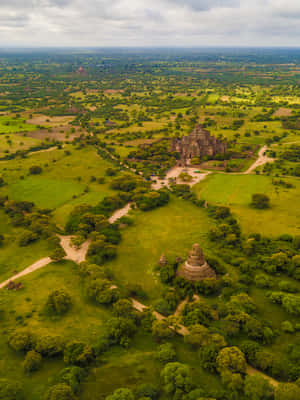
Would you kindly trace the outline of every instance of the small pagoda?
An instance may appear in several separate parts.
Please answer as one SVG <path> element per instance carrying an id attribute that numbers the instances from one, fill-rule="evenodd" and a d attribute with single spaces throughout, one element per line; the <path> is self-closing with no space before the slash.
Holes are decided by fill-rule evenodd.
<path id="1" fill-rule="evenodd" d="M 187 260 L 184 264 L 180 266 L 177 272 L 177 275 L 182 277 L 190 281 L 199 281 L 208 278 L 217 278 L 216 272 L 209 266 L 204 257 L 203 252 L 199 244 L 194 244 L 190 252 Z"/>

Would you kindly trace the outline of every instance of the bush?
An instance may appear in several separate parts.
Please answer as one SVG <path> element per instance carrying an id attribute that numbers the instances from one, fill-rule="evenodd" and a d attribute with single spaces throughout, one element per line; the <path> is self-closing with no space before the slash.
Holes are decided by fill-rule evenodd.
<path id="1" fill-rule="evenodd" d="M 40 166 L 31 166 L 29 169 L 29 173 L 32 175 L 36 175 L 41 174 L 43 170 L 42 169 Z"/>
<path id="2" fill-rule="evenodd" d="M 157 353 L 157 357 L 161 363 L 166 363 L 174 361 L 175 361 L 176 357 L 176 352 L 172 344 L 171 343 L 168 343 L 160 345 Z"/>
<path id="3" fill-rule="evenodd" d="M 37 352 L 41 354 L 45 357 L 54 357 L 62 353 L 63 349 L 63 339 L 59 336 L 51 335 L 47 335 L 45 336 L 40 336 L 37 340 L 35 348 Z"/>
<path id="4" fill-rule="evenodd" d="M 50 256 L 51 260 L 58 262 L 62 260 L 66 255 L 66 253 L 64 249 L 60 246 L 55 249 Z"/>
<path id="5" fill-rule="evenodd" d="M 283 332 L 288 333 L 294 333 L 294 329 L 292 323 L 288 321 L 285 321 L 281 323 L 281 328 Z"/>
<path id="6" fill-rule="evenodd" d="M 67 385 L 71 387 L 73 393 L 77 393 L 80 389 L 80 385 L 86 375 L 86 372 L 81 368 L 77 366 L 73 366 L 62 369 L 56 378 L 57 383 L 62 383 Z"/>
<path id="7" fill-rule="evenodd" d="M 29 231 L 24 233 L 23 233 L 19 239 L 19 245 L 23 247 L 27 246 L 32 243 L 38 239 L 38 235 L 36 233 L 30 232 Z"/>
<path id="8" fill-rule="evenodd" d="M 70 295 L 63 289 L 59 289 L 54 291 L 48 296 L 48 298 L 46 304 L 46 310 L 51 314 L 58 315 L 62 315 L 66 313 L 70 308 L 72 303 Z"/>
<path id="9" fill-rule="evenodd" d="M 9 343 L 10 347 L 19 352 L 25 352 L 32 349 L 33 347 L 34 342 L 33 340 L 33 336 L 31 332 L 27 330 L 17 330 L 10 336 Z"/>
<path id="10" fill-rule="evenodd" d="M 158 398 L 159 392 L 157 388 L 150 384 L 142 384 L 137 388 L 136 395 L 137 399 L 144 398 L 155 400 Z"/>
<path id="11" fill-rule="evenodd" d="M 54 386 L 50 388 L 48 392 L 46 393 L 45 400 L 76 400 L 76 398 L 70 386 L 67 385 L 63 383 L 55 385 Z"/>
<path id="12" fill-rule="evenodd" d="M 81 366 L 85 366 L 92 362 L 94 358 L 93 352 L 91 348 L 88 344 L 82 342 L 74 341 L 67 345 L 64 351 L 64 363 L 69 364 Z"/>
<path id="13" fill-rule="evenodd" d="M 134 396 L 131 390 L 126 388 L 122 388 L 115 390 L 113 394 L 109 396 L 107 396 L 105 400 L 134 400 Z"/>
<path id="14" fill-rule="evenodd" d="M 20 384 L 16 380 L 12 381 L 10 381 L 6 379 L 0 379 L 0 400 L 22 400 L 24 399 L 23 390 Z"/>
<path id="15" fill-rule="evenodd" d="M 265 209 L 270 207 L 270 200 L 268 196 L 264 194 L 261 194 L 257 193 L 252 195 L 252 200 L 251 204 L 254 208 L 261 209 Z"/>
<path id="16" fill-rule="evenodd" d="M 37 352 L 33 350 L 28 352 L 23 363 L 23 368 L 25 372 L 30 374 L 31 373 L 40 369 L 42 361 L 42 359 L 41 355 Z"/>

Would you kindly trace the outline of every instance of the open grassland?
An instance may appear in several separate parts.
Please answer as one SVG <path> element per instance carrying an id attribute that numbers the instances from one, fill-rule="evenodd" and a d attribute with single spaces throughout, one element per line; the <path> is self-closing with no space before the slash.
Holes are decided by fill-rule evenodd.
<path id="1" fill-rule="evenodd" d="M 245 233 L 255 232 L 259 232 L 266 235 L 277 236 L 283 233 L 299 234 L 300 228 L 300 216 L 298 204 L 300 185 L 299 179 L 293 178 L 285 179 L 296 187 L 290 189 L 286 189 L 272 185 L 272 178 L 267 176 L 255 175 L 212 174 L 206 179 L 195 186 L 194 189 L 200 199 L 204 199 L 212 204 L 229 206 L 238 217 Z M 251 200 L 251 196 L 255 193 L 263 193 L 269 195 L 271 202 L 271 208 L 266 210 L 256 210 L 250 206 Z"/>
<path id="2" fill-rule="evenodd" d="M 153 211 L 145 212 L 135 212 L 134 225 L 123 231 L 123 239 L 118 248 L 118 258 L 109 264 L 113 271 L 117 280 L 121 283 L 132 282 L 140 284 L 145 290 L 151 299 L 156 298 L 163 287 L 153 269 L 157 264 L 163 252 L 167 258 L 174 259 L 178 256 L 185 257 L 193 244 L 197 242 L 205 249 L 208 249 L 207 232 L 211 226 L 211 222 L 206 214 L 205 210 L 198 208 L 191 204 L 182 200 L 173 197 L 168 205 Z"/>
<path id="3" fill-rule="evenodd" d="M 31 201 L 41 208 L 50 208 L 55 209 L 55 214 L 57 218 L 56 222 L 63 224 L 67 218 L 69 213 L 75 205 L 82 203 L 95 204 L 102 200 L 104 196 L 110 194 L 109 183 L 109 178 L 105 178 L 107 183 L 101 184 L 96 182 L 91 182 L 91 177 L 99 178 L 105 176 L 105 170 L 112 165 L 100 157 L 93 148 L 89 147 L 81 149 L 76 149 L 72 146 L 66 146 L 64 149 L 38 153 L 30 156 L 25 159 L 17 159 L 2 163 L 2 175 L 7 185 L 0 189 L 0 193 L 8 195 L 11 199 L 20 201 L 23 200 Z M 28 175 L 29 168 L 36 165 L 41 166 L 44 171 L 39 175 Z M 69 150 L 70 154 L 66 154 L 65 150 Z"/>
<path id="4" fill-rule="evenodd" d="M 24 228 L 16 228 L 11 225 L 9 218 L 3 211 L 0 211 L 0 234 L 5 235 L 5 240 L 0 249 L 0 283 L 11 277 L 16 273 L 21 271 L 33 263 L 41 258 L 48 256 L 51 251 L 53 250 L 46 240 L 40 240 L 28 246 L 20 248 L 18 243 L 21 236 L 24 232 Z"/>
<path id="5" fill-rule="evenodd" d="M 37 129 L 37 126 L 33 124 L 27 124 L 25 120 L 18 118 L 7 116 L 0 116 L 0 133 L 6 133 L 23 132 L 35 130 Z"/>
<path id="6" fill-rule="evenodd" d="M 0 157 L 2 157 L 10 153 L 13 153 L 19 150 L 26 150 L 32 146 L 40 144 L 40 140 L 24 136 L 17 135 L 12 133 L 8 134 L 1 134 L 0 137 Z"/>
<path id="7" fill-rule="evenodd" d="M 0 292 L 0 300 L 1 308 L 5 309 L 1 324 L 3 334 L 0 339 L 0 353 L 1 377 L 23 382 L 27 398 L 31 400 L 40 400 L 53 376 L 64 367 L 63 362 L 55 359 L 44 361 L 43 366 L 40 371 L 30 377 L 24 374 L 22 366 L 23 357 L 10 350 L 7 344 L 7 337 L 16 327 L 25 326 L 32 330 L 36 336 L 50 334 L 61 335 L 66 342 L 76 339 L 85 341 L 92 344 L 103 331 L 103 325 L 110 315 L 109 311 L 101 307 L 93 305 L 86 301 L 77 271 L 77 265 L 65 261 L 60 263 L 50 264 L 43 269 L 33 273 L 22 280 L 25 289 L 17 292 L 4 290 Z M 72 309 L 62 318 L 52 318 L 44 313 L 44 305 L 50 292 L 62 287 L 72 296 Z"/>

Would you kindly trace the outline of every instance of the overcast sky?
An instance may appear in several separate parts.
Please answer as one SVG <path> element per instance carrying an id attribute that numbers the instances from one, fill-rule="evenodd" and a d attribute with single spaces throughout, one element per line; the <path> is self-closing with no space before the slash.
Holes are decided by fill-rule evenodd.
<path id="1" fill-rule="evenodd" d="M 0 46 L 165 46 L 300 46 L 300 0 L 0 0 Z"/>

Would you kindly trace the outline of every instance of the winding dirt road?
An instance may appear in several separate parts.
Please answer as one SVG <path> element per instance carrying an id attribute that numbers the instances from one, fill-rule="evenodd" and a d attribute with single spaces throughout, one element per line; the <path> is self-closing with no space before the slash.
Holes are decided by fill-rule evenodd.
<path id="1" fill-rule="evenodd" d="M 275 159 L 269 157 L 265 154 L 268 148 L 267 146 L 263 146 L 260 150 L 258 154 L 258 159 L 249 167 L 247 171 L 243 172 L 243 174 L 249 174 L 253 172 L 256 168 L 269 162 L 274 162 Z"/>

